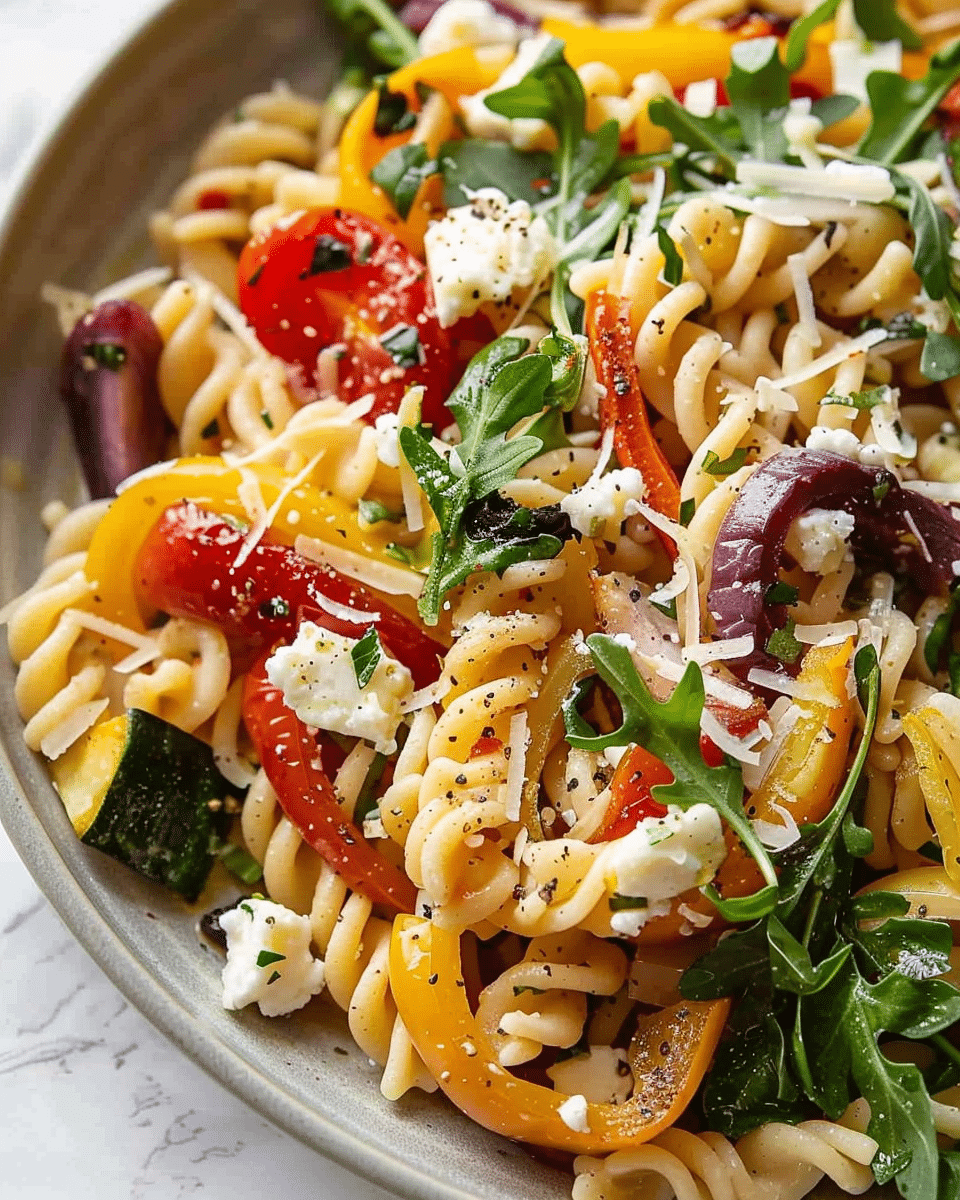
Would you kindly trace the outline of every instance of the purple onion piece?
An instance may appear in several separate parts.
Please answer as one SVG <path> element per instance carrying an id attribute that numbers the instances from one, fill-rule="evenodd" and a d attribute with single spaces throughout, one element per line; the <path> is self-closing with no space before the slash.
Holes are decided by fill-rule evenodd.
<path id="1" fill-rule="evenodd" d="M 411 31 L 419 36 L 445 0 L 407 0 L 398 13 L 399 18 Z M 536 31 L 540 26 L 540 20 L 532 15 L 503 0 L 490 0 L 491 5 L 499 14 L 512 20 L 521 30 Z"/>
<path id="2" fill-rule="evenodd" d="M 110 497 L 124 478 L 164 458 L 169 428 L 157 387 L 157 367 L 163 346 L 162 339 L 148 312 L 130 300 L 107 301 L 79 320 L 63 346 L 59 389 L 68 410 L 79 459 L 92 498 Z"/>
<path id="3" fill-rule="evenodd" d="M 849 543 L 860 565 L 908 576 L 924 595 L 945 592 L 955 579 L 952 564 L 960 559 L 960 524 L 949 509 L 903 487 L 888 470 L 866 466 L 831 452 L 786 449 L 761 464 L 747 481 L 721 524 L 713 554 L 712 579 L 708 600 L 717 638 L 727 639 L 753 634 L 756 646 L 751 654 L 726 665 L 743 680 L 754 666 L 784 674 L 788 668 L 764 649 L 772 632 L 784 626 L 788 616 L 787 605 L 766 603 L 766 593 L 778 579 L 785 539 L 794 520 L 811 509 L 844 510 L 857 521 Z"/>

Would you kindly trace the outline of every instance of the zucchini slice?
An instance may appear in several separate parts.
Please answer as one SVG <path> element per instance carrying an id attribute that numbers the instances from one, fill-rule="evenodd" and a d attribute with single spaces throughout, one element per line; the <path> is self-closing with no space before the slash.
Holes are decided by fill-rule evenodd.
<path id="1" fill-rule="evenodd" d="M 51 765 L 54 782 L 75 830 L 81 840 L 192 901 L 201 892 L 231 820 L 221 802 L 236 789 L 217 771 L 209 745 L 145 711 L 132 710 L 95 727 Z"/>

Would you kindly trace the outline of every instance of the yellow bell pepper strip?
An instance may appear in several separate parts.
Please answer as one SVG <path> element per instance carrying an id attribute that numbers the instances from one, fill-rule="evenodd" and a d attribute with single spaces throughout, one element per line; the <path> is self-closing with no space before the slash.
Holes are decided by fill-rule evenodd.
<path id="1" fill-rule="evenodd" d="M 748 817 L 782 825 L 784 819 L 774 806 L 785 808 L 798 825 L 820 822 L 829 811 L 845 774 L 848 750 L 854 722 L 854 701 L 846 692 L 853 645 L 850 639 L 839 645 L 812 648 L 806 655 L 798 679 L 800 694 L 794 702 L 801 712 L 758 789 L 751 795 L 746 809 Z M 727 833 L 728 853 L 713 884 L 724 899 L 754 894 L 764 883 L 754 860 L 730 832 Z M 665 944 L 682 940 L 681 928 L 685 923 L 675 906 L 668 915 L 650 920 L 638 936 L 641 944 Z M 679 902 L 706 916 L 716 917 L 716 910 L 708 899 L 695 890 L 680 897 Z"/>
<path id="2" fill-rule="evenodd" d="M 931 702 L 903 717 L 903 728 L 914 750 L 919 770 L 919 782 L 929 815 L 938 836 L 943 853 L 944 870 L 952 881 L 960 884 L 960 775 L 956 766 L 960 761 L 960 739 L 956 726 L 957 715 L 960 711 L 960 701 L 948 695 L 934 697 Z"/>
<path id="3" fill-rule="evenodd" d="M 565 41 L 567 61 L 576 68 L 590 62 L 601 61 L 617 71 L 626 89 L 637 75 L 655 70 L 661 71 L 675 89 L 711 77 L 722 81 L 730 72 L 732 46 L 743 38 L 739 32 L 667 22 L 636 30 L 576 22 L 549 17 L 542 24 L 543 30 Z M 828 46 L 833 37 L 833 24 L 828 24 L 814 31 L 809 40 L 806 62 L 792 77 L 826 95 L 834 90 Z M 904 53 L 901 73 L 910 78 L 920 78 L 927 71 L 928 57 L 921 53 Z"/>
<path id="4" fill-rule="evenodd" d="M 654 1137 L 675 1122 L 689 1104 L 709 1066 L 729 1012 L 730 1000 L 681 1003 L 642 1019 L 629 1053 L 635 1079 L 634 1095 L 622 1105 L 587 1103 L 586 1130 L 570 1128 L 558 1112 L 569 1096 L 510 1074 L 498 1061 L 492 1043 L 469 1008 L 461 961 L 459 936 L 416 917 L 400 916 L 395 920 L 390 953 L 390 983 L 399 1014 L 423 1062 L 450 1100 L 476 1123 L 505 1136 L 546 1148 L 578 1154 L 596 1154 L 634 1147 Z"/>
<path id="5" fill-rule="evenodd" d="M 151 529 L 169 506 L 187 498 L 209 511 L 244 519 L 248 516 L 238 494 L 243 478 L 240 468 L 229 468 L 220 458 L 200 457 L 179 460 L 164 472 L 147 476 L 119 494 L 98 526 L 87 555 L 85 573 L 96 589 L 85 604 L 100 616 L 143 632 L 145 624 L 135 589 L 134 566 L 141 547 Z M 325 541 L 396 568 L 400 565 L 386 553 L 388 534 L 380 532 L 377 526 L 361 531 L 356 511 L 341 499 L 306 483 L 286 495 L 270 528 L 274 538 L 291 545 L 299 534 Z M 265 505 L 270 508 L 290 480 L 275 466 L 256 463 L 243 468 L 258 484 Z"/>
<path id="6" fill-rule="evenodd" d="M 347 209 L 364 214 L 389 229 L 413 253 L 423 258 L 423 238 L 433 205 L 423 203 L 423 199 L 439 199 L 438 180 L 427 184 L 427 193 L 415 201 L 406 220 L 400 218 L 387 195 L 370 180 L 370 171 L 391 150 L 410 140 L 410 131 L 384 136 L 375 134 L 374 126 L 380 93 L 373 91 L 357 107 L 344 128 L 339 147 L 340 190 L 338 203 Z M 411 63 L 390 76 L 386 85 L 390 91 L 404 95 L 413 111 L 422 107 L 417 85 L 434 89 L 442 93 L 454 109 L 460 96 L 472 94 L 495 84 L 510 57 L 509 51 L 500 56 L 464 47 Z M 435 155 L 441 143 L 453 135 L 454 127 L 452 120 L 432 133 L 428 148 Z M 431 185 L 437 195 L 430 195 Z"/>

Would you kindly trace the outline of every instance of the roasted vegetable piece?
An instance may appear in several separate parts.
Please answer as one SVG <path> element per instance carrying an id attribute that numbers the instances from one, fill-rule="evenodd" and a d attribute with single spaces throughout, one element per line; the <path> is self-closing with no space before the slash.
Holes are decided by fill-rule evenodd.
<path id="1" fill-rule="evenodd" d="M 726 639 L 752 634 L 755 648 L 748 656 L 726 663 L 734 673 L 744 679 L 753 666 L 786 673 L 784 662 L 767 652 L 769 637 L 786 622 L 787 606 L 768 602 L 769 589 L 777 582 L 785 538 L 794 519 L 812 509 L 843 510 L 855 516 L 856 525 L 850 540 L 854 555 L 860 562 L 907 576 L 926 594 L 943 593 L 954 578 L 951 564 L 960 559 L 960 526 L 947 508 L 902 487 L 889 471 L 865 466 L 835 453 L 788 448 L 762 463 L 748 479 L 721 524 L 713 554 L 712 581 L 707 606 L 714 619 L 716 637 Z"/>
<path id="2" fill-rule="evenodd" d="M 424 1062 L 447 1096 L 474 1121 L 496 1132 L 543 1147 L 583 1154 L 604 1153 L 641 1144 L 674 1123 L 690 1102 L 709 1065 L 729 1011 L 729 1001 L 686 1002 L 642 1019 L 629 1052 L 635 1084 L 633 1097 L 621 1105 L 587 1103 L 585 1128 L 574 1128 L 563 1120 L 559 1108 L 571 1098 L 563 1093 L 514 1076 L 500 1066 L 487 1033 L 471 1013 L 464 984 L 459 936 L 414 916 L 395 920 L 390 957 L 391 986 L 401 1018 Z"/>
<path id="3" fill-rule="evenodd" d="M 191 901 L 197 898 L 214 863 L 218 838 L 224 836 L 230 819 L 221 804 L 234 789 L 216 768 L 209 745 L 146 711 L 132 710 L 94 727 L 50 766 L 54 781 L 77 835 L 85 842 Z"/>
<path id="4" fill-rule="evenodd" d="M 243 721 L 283 811 L 307 843 L 338 873 L 349 887 L 373 901 L 400 912 L 412 911 L 416 901 L 416 889 L 409 879 L 367 842 L 358 828 L 343 813 L 323 764 L 323 747 L 283 700 L 281 693 L 266 677 L 264 656 L 244 680 Z"/>
<path id="5" fill-rule="evenodd" d="M 158 394 L 156 371 L 164 343 L 148 312 L 130 300 L 107 301 L 79 320 L 64 345 L 61 358 L 60 391 L 69 413 L 75 443 L 87 486 L 93 499 L 109 497 L 123 479 L 165 458 L 169 425 Z"/>
<path id="6" fill-rule="evenodd" d="M 246 534 L 218 515 L 186 502 L 169 507 L 144 541 L 136 563 L 136 584 L 152 605 L 173 616 L 197 618 L 218 626 L 242 656 L 281 641 L 293 641 L 301 609 L 309 608 L 325 628 L 357 639 L 372 625 L 391 654 L 410 668 L 418 688 L 436 680 L 444 648 L 357 582 L 306 559 L 291 548 L 263 538 L 240 566 L 234 566 Z M 338 605 L 371 616 L 368 623 L 352 622 L 329 610 Z"/>

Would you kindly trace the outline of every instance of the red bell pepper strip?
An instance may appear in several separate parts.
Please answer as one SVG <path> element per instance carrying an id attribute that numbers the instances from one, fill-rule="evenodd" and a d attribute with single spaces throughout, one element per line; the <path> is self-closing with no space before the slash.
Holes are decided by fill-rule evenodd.
<path id="1" fill-rule="evenodd" d="M 264 655 L 246 677 L 242 708 L 244 724 L 283 811 L 305 840 L 337 873 L 351 889 L 398 912 L 413 912 L 417 889 L 401 871 L 379 854 L 365 839 L 357 826 L 344 815 L 323 765 L 318 741 L 282 699 L 282 693 L 267 680 Z"/>
<path id="2" fill-rule="evenodd" d="M 653 509 L 675 521 L 679 518 L 680 490 L 676 476 L 653 435 L 634 357 L 633 342 L 627 303 L 603 290 L 596 290 L 588 296 L 586 320 L 592 359 L 598 382 L 605 389 L 600 404 L 600 421 L 602 430 L 613 429 L 616 455 L 622 467 L 633 467 L 640 471 L 646 485 L 648 502 Z"/>
<path id="3" fill-rule="evenodd" d="M 205 511 L 186 501 L 168 508 L 144 541 L 136 562 L 135 578 L 146 604 L 171 615 L 204 620 L 219 627 L 242 658 L 278 642 L 294 640 L 300 609 L 310 609 L 312 619 L 330 631 L 358 639 L 372 624 L 390 654 L 410 669 L 417 687 L 427 686 L 438 678 L 445 649 L 361 584 L 301 556 L 294 549 L 264 537 L 239 567 L 234 565 L 246 534 L 220 515 Z M 355 622 L 324 609 L 323 599 L 370 616 L 370 622 Z"/>

